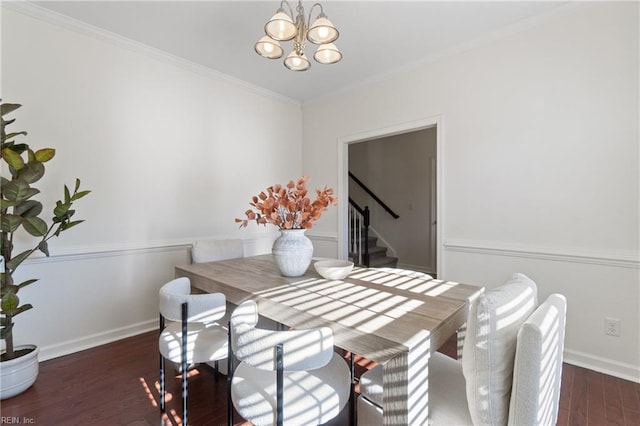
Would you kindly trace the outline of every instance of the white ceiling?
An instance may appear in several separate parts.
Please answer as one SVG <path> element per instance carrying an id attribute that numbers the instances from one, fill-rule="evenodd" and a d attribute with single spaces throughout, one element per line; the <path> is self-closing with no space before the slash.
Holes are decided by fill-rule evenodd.
<path id="1" fill-rule="evenodd" d="M 37 5 L 153 47 L 217 71 L 296 100 L 303 102 L 405 69 L 512 31 L 555 11 L 568 2 L 556 1 L 505 1 L 497 2 L 475 1 L 321 1 L 325 12 L 341 33 L 336 43 L 343 53 L 343 60 L 336 65 L 322 65 L 312 61 L 312 68 L 305 72 L 291 72 L 283 66 L 282 59 L 268 60 L 257 55 L 253 47 L 258 38 L 264 35 L 263 26 L 279 7 L 279 0 L 257 1 L 39 1 Z M 313 2 L 302 1 L 307 15 Z M 284 42 L 285 55 L 290 51 L 292 42 Z M 312 57 L 314 44 L 307 47 L 307 56 Z M 291 1 L 294 11 L 297 2 Z"/>

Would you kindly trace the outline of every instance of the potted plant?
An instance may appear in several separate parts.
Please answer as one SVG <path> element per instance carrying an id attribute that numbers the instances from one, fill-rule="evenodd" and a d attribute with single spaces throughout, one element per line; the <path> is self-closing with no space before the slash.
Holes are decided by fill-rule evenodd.
<path id="1" fill-rule="evenodd" d="M 251 208 L 245 212 L 246 219 L 234 219 L 242 227 L 246 227 L 250 221 L 265 225 L 269 223 L 278 227 L 282 234 L 274 242 L 272 251 L 277 265 L 282 275 L 292 277 L 302 276 L 310 264 L 313 252 L 312 242 L 304 234 L 330 205 L 337 205 L 337 200 L 333 196 L 333 189 L 325 187 L 321 190 L 316 189 L 316 199 L 312 202 L 308 196 L 307 184 L 309 176 L 301 176 L 297 182 L 290 180 L 285 187 L 279 184 L 268 187 L 266 191 L 252 197 Z"/>
<path id="2" fill-rule="evenodd" d="M 50 222 L 42 219 L 43 205 L 33 197 L 41 192 L 32 185 L 39 181 L 45 174 L 45 164 L 55 156 L 55 150 L 49 147 L 33 151 L 28 144 L 14 142 L 15 137 L 28 135 L 25 131 L 7 133 L 5 128 L 16 120 L 5 120 L 5 116 L 19 108 L 19 104 L 2 103 L 0 107 L 1 111 L 1 142 L 0 223 L 0 251 L 1 255 L 0 274 L 1 288 L 0 337 L 4 342 L 4 348 L 0 357 L 1 376 L 0 387 L 0 399 L 5 399 L 20 393 L 32 385 L 38 374 L 37 345 L 14 346 L 13 330 L 15 317 L 32 308 L 31 304 L 21 302 L 18 292 L 25 287 L 34 283 L 38 279 L 30 279 L 18 283 L 14 282 L 14 275 L 19 266 L 34 253 L 38 251 L 49 257 L 48 241 L 82 222 L 82 220 L 71 220 L 75 212 L 71 207 L 75 201 L 87 195 L 90 191 L 80 189 L 80 180 L 77 179 L 72 193 L 65 184 L 63 199 L 56 202 Z M 21 231 L 36 239 L 34 244 L 24 251 L 14 254 L 14 236 Z"/>

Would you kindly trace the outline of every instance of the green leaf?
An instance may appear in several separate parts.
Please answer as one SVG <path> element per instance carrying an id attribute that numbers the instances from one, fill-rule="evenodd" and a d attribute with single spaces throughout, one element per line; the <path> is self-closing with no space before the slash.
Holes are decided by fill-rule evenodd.
<path id="1" fill-rule="evenodd" d="M 11 271 L 15 270 L 24 260 L 28 258 L 31 253 L 30 249 L 23 252 L 12 258 L 9 262 L 6 263 L 5 268 Z"/>
<path id="2" fill-rule="evenodd" d="M 25 182 L 21 180 L 12 180 L 7 183 L 3 188 L 3 194 L 6 200 L 19 203 L 39 193 L 40 191 L 34 188 L 32 188 Z"/>
<path id="3" fill-rule="evenodd" d="M 41 241 L 39 245 L 38 244 L 38 249 L 44 254 L 48 257 L 49 257 L 48 242 L 46 241 Z"/>
<path id="4" fill-rule="evenodd" d="M 13 212 L 15 215 L 19 215 L 24 218 L 31 217 L 36 217 L 42 212 L 43 208 L 42 203 L 36 200 L 28 200 L 21 203 L 15 207 Z"/>
<path id="5" fill-rule="evenodd" d="M 80 186 L 80 179 L 76 178 L 74 193 L 76 193 L 78 190 Z"/>
<path id="6" fill-rule="evenodd" d="M 0 115 L 4 116 L 5 115 L 14 111 L 21 107 L 21 104 L 15 104 L 5 103 L 0 105 Z"/>
<path id="7" fill-rule="evenodd" d="M 35 183 L 43 177 L 45 173 L 45 168 L 43 164 L 39 162 L 29 162 L 19 171 L 18 176 L 19 178 L 29 184 Z"/>
<path id="8" fill-rule="evenodd" d="M 74 221 L 63 224 L 63 227 L 65 231 L 85 221 L 83 220 L 77 220 L 79 221 Z"/>
<path id="9" fill-rule="evenodd" d="M 16 231 L 24 219 L 20 216 L 11 214 L 3 214 L 0 220 L 0 228 L 2 232 L 12 233 Z"/>
<path id="10" fill-rule="evenodd" d="M 43 163 L 48 161 L 52 159 L 55 155 L 55 149 L 51 148 L 46 148 L 36 151 L 35 156 L 36 160 Z"/>
<path id="11" fill-rule="evenodd" d="M 22 226 L 27 232 L 33 236 L 37 237 L 41 237 L 46 235 L 48 227 L 44 220 L 43 220 L 38 217 L 29 217 L 23 219 Z"/>
<path id="12" fill-rule="evenodd" d="M 17 285 L 19 286 L 16 286 L 20 289 L 21 289 L 29 285 L 38 281 L 40 280 L 38 279 L 30 279 L 28 280 L 23 282 Z"/>
<path id="13" fill-rule="evenodd" d="M 16 152 L 16 153 L 21 154 L 29 149 L 29 148 L 28 144 L 20 143 L 22 144 L 15 144 L 12 142 L 11 141 L 12 146 L 11 149 Z"/>
<path id="14" fill-rule="evenodd" d="M 67 185 L 64 185 L 64 199 L 65 204 L 69 204 L 71 201 L 71 196 L 68 188 Z"/>
<path id="15" fill-rule="evenodd" d="M 5 138 L 6 139 L 8 140 L 13 138 L 19 135 L 27 135 L 27 132 L 25 131 L 19 131 L 21 132 L 17 132 L 11 133 L 6 135 Z"/>
<path id="16" fill-rule="evenodd" d="M 4 148 L 1 152 L 2 157 L 15 171 L 19 170 L 23 168 L 25 164 L 23 159 L 20 154 L 16 153 L 16 152 L 9 148 Z"/>
<path id="17" fill-rule="evenodd" d="M 34 307 L 30 304 L 26 304 L 12 310 L 2 311 L 7 315 L 15 316 Z"/>
<path id="18" fill-rule="evenodd" d="M 56 218 L 64 218 L 64 217 L 69 209 L 70 205 L 71 204 L 64 204 L 60 201 L 56 201 L 56 206 L 54 209 L 54 214 Z"/>
<path id="19" fill-rule="evenodd" d="M 77 192 L 71 197 L 71 201 L 75 201 L 85 196 L 91 192 L 90 190 L 87 190 L 83 191 Z"/>
<path id="20" fill-rule="evenodd" d="M 9 284 L 11 281 L 8 276 L 10 274 L 6 273 L 0 273 L 1 276 L 2 274 L 2 286 L 0 290 L 0 297 L 5 297 L 3 296 L 7 294 L 13 292 L 13 293 L 17 293 L 18 289 L 18 287 L 12 284 Z"/>
<path id="21" fill-rule="evenodd" d="M 15 205 L 17 203 L 2 199 L 0 201 L 0 209 L 3 210 L 4 210 Z"/>
<path id="22" fill-rule="evenodd" d="M 3 313 L 9 311 L 15 310 L 18 306 L 20 301 L 19 297 L 14 293 L 8 293 L 2 297 L 0 304 Z"/>

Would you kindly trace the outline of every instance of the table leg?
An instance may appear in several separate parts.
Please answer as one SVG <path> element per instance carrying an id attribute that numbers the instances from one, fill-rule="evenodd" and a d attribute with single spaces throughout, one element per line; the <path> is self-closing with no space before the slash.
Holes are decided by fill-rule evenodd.
<path id="1" fill-rule="evenodd" d="M 407 351 L 399 354 L 383 365 L 383 425 L 388 426 L 415 425 L 426 425 L 428 418 L 428 362 L 430 355 L 430 345 L 429 332 L 422 330 L 406 343 Z"/>

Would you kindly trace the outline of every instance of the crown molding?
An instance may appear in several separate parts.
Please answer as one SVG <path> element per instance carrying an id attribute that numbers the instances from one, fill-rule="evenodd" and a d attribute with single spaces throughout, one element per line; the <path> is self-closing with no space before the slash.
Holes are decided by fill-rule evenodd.
<path id="1" fill-rule="evenodd" d="M 104 41 L 116 46 L 183 69 L 213 80 L 221 81 L 247 91 L 279 101 L 301 107 L 301 102 L 229 75 L 150 46 L 130 39 L 101 28 L 92 25 L 23 0 L 5 0 L 1 2 L 1 7 L 80 34 Z"/>
<path id="2" fill-rule="evenodd" d="M 302 102 L 302 106 L 310 106 L 340 96 L 345 95 L 353 91 L 391 80 L 401 75 L 419 70 L 427 66 L 472 50 L 504 39 L 566 15 L 580 7 L 588 6 L 588 2 L 569 1 L 548 11 L 526 18 L 507 26 L 481 35 L 473 39 L 439 50 L 428 56 L 381 74 L 359 80 L 358 82 Z"/>

